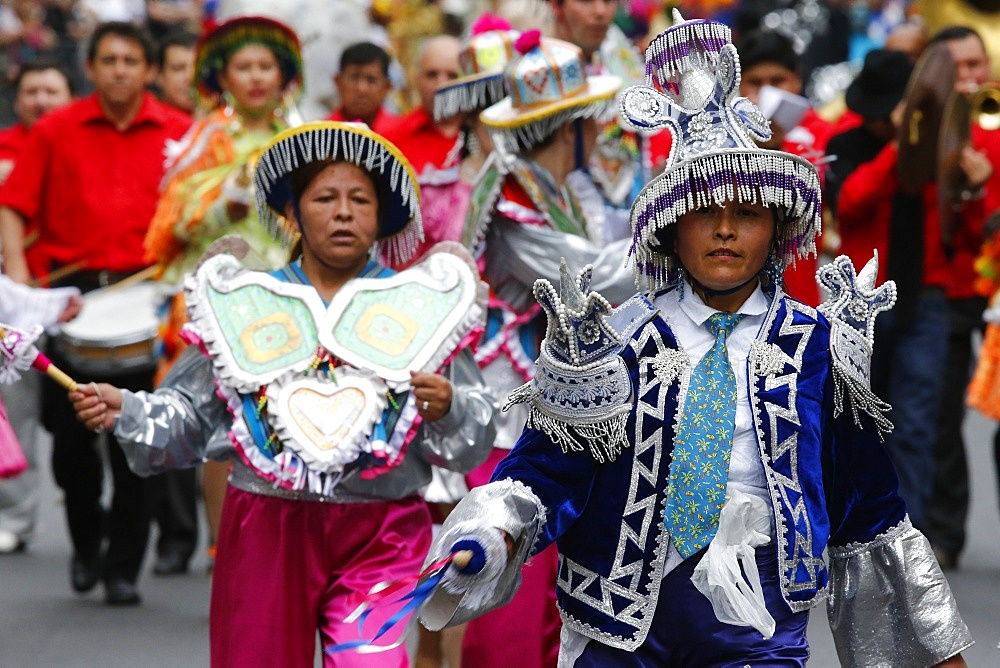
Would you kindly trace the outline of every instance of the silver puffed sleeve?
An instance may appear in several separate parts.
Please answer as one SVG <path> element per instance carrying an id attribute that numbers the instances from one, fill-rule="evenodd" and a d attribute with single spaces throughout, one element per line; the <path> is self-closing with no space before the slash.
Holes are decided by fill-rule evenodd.
<path id="1" fill-rule="evenodd" d="M 512 599 L 521 581 L 521 569 L 545 522 L 545 508 L 530 488 L 519 482 L 507 479 L 473 489 L 449 515 L 429 552 L 425 566 L 446 557 L 457 540 L 468 539 L 483 543 L 484 534 L 497 534 L 499 530 L 505 531 L 514 543 L 513 552 L 508 559 L 503 549 L 500 563 L 488 563 L 479 576 L 470 578 L 462 592 L 440 585 L 424 604 L 419 613 L 420 621 L 431 631 L 462 623 L 506 604 Z"/>
<path id="2" fill-rule="evenodd" d="M 496 400 L 488 390 L 474 357 L 468 350 L 464 350 L 452 360 L 444 373 L 453 387 L 451 408 L 445 416 L 436 422 L 426 422 L 421 434 L 420 447 L 422 456 L 428 463 L 443 468 L 464 473 L 469 471 L 486 460 L 496 436 L 496 427 L 494 417 L 498 411 Z"/>
<path id="3" fill-rule="evenodd" d="M 486 245 L 486 279 L 499 298 L 521 313 L 535 304 L 532 288 L 536 278 L 546 278 L 555 285 L 559 284 L 560 259 L 565 258 L 569 266 L 576 271 L 591 263 L 594 268 L 590 289 L 598 292 L 613 304 L 623 303 L 636 292 L 634 277 L 626 262 L 631 237 L 598 246 L 589 239 L 537 225 L 517 223 L 506 218 L 497 218 L 489 228 Z"/>
<path id="4" fill-rule="evenodd" d="M 900 524 L 870 543 L 849 545 L 841 548 L 830 547 L 830 593 L 827 603 L 827 611 L 841 665 L 854 667 L 931 666 L 952 657 L 973 644 L 971 634 L 960 616 L 949 586 L 924 535 L 914 528 L 906 516 Z"/>
<path id="5" fill-rule="evenodd" d="M 225 403 L 216 394 L 216 389 L 210 360 L 195 346 L 190 346 L 178 359 L 156 392 L 132 392 L 122 389 L 123 399 L 121 412 L 116 421 L 113 433 L 123 450 L 131 469 L 140 476 L 147 476 L 169 470 L 193 466 L 204 460 L 210 439 L 220 426 L 228 424 L 229 416 Z"/>

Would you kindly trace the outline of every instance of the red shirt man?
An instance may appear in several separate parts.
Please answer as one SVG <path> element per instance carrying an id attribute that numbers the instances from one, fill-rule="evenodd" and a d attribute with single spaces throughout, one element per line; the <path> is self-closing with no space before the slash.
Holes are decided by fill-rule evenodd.
<path id="1" fill-rule="evenodd" d="M 348 116 L 342 107 L 331 113 L 325 120 L 343 122 L 354 122 L 361 121 L 366 123 L 375 132 L 384 136 L 388 136 L 397 133 L 401 118 L 381 108 L 377 110 L 374 117 L 371 122 L 365 121 L 360 116 Z"/>
<path id="2" fill-rule="evenodd" d="M 391 89 L 389 77 L 390 56 L 380 46 L 369 42 L 361 42 L 347 47 L 341 55 L 340 70 L 333 78 L 341 106 L 326 119 L 332 121 L 362 121 L 377 133 L 387 136 L 394 132 L 400 118 L 382 109 L 384 102 Z"/>
<path id="3" fill-rule="evenodd" d="M 459 77 L 461 71 L 458 60 L 461 44 L 455 37 L 439 36 L 430 39 L 425 43 L 418 60 L 418 70 L 416 79 L 421 105 L 402 117 L 397 127 L 384 135 L 398 147 L 412 164 L 418 176 L 424 173 L 427 167 L 438 169 L 442 168 L 454 152 L 458 158 L 456 148 L 462 116 L 437 121 L 433 120 L 434 96 L 438 87 Z"/>
<path id="4" fill-rule="evenodd" d="M 59 65 L 51 60 L 40 59 L 21 66 L 15 84 L 14 110 L 19 120 L 16 124 L 0 131 L 0 185 L 5 181 L 22 149 L 27 138 L 28 131 L 39 119 L 46 112 L 69 103 L 72 98 L 71 83 L 66 73 L 62 71 Z"/>
<path id="5" fill-rule="evenodd" d="M 43 117 L 29 135 L 21 158 L 0 193 L 0 224 L 5 272 L 19 280 L 44 275 L 60 266 L 83 261 L 85 269 L 129 272 L 142 268 L 142 243 L 158 199 L 166 141 L 182 137 L 191 119 L 157 101 L 144 89 L 151 76 L 150 64 L 141 58 L 133 63 L 137 45 L 111 33 L 104 38 L 93 61 L 88 66 L 98 92 Z M 23 231 L 25 219 L 37 222 L 41 235 L 24 256 Z"/>

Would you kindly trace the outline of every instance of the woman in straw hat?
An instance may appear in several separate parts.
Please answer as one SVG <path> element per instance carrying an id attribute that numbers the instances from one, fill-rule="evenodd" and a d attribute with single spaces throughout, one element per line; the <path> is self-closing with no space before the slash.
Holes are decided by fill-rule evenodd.
<path id="1" fill-rule="evenodd" d="M 493 437 L 493 406 L 466 347 L 478 332 L 484 292 L 469 258 L 433 252 L 423 264 L 398 275 L 369 258 L 383 255 L 405 262 L 421 236 L 419 197 L 412 170 L 396 148 L 361 124 L 312 123 L 280 134 L 265 149 L 254 172 L 258 214 L 266 227 L 288 241 L 298 236 L 301 251 L 291 264 L 269 273 L 246 271 L 229 255 L 212 256 L 186 282 L 190 345 L 155 392 L 134 394 L 106 384 L 87 386 L 71 396 L 79 418 L 90 428 L 114 430 L 134 471 L 144 474 L 196 464 L 215 448 L 225 447 L 234 462 L 223 511 L 213 583 L 211 622 L 212 665 L 253 665 L 265 660 L 291 666 L 312 666 L 317 625 L 323 644 L 349 642 L 358 635 L 355 625 L 343 622 L 350 612 L 350 596 L 419 567 L 430 539 L 430 517 L 417 491 L 430 480 L 430 463 L 462 471 L 480 463 Z M 408 663 L 405 647 L 395 646 L 377 654 L 347 653 L 324 659 L 327 666 L 400 666 Z M 214 437 L 228 423 L 232 425 L 225 443 Z"/>
<path id="2" fill-rule="evenodd" d="M 784 295 L 780 284 L 785 266 L 801 253 L 812 253 L 820 219 L 819 181 L 814 166 L 796 156 L 755 146 L 769 135 L 766 121 L 754 105 L 738 95 L 740 65 L 726 26 L 708 21 L 682 21 L 655 38 L 647 50 L 648 84 L 625 90 L 621 113 L 637 128 L 668 127 L 676 137 L 666 171 L 642 190 L 632 209 L 634 272 L 643 291 L 616 309 L 590 288 L 591 268 L 574 278 L 564 271 L 559 291 L 542 281 L 534 289 L 549 324 L 534 379 L 509 398 L 529 408 L 528 424 L 512 453 L 499 465 L 489 485 L 472 491 L 453 512 L 427 558 L 438 559 L 458 542 L 481 557 L 443 580 L 420 614 L 430 628 L 465 620 L 510 600 L 524 559 L 555 542 L 560 553 L 557 595 L 563 618 L 560 666 L 803 666 L 810 655 L 806 635 L 808 609 L 825 600 L 842 665 L 964 665 L 960 652 L 973 642 L 925 538 L 912 527 L 897 491 L 894 471 L 878 439 L 891 429 L 885 404 L 869 390 L 867 375 L 875 316 L 894 304 L 894 285 L 875 286 L 875 262 L 856 274 L 848 258 L 839 258 L 819 273 L 834 298 L 818 311 Z"/>

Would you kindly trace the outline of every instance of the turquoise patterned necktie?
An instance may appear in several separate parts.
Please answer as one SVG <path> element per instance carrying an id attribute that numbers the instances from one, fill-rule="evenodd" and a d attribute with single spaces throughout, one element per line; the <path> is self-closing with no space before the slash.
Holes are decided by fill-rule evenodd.
<path id="1" fill-rule="evenodd" d="M 735 427 L 737 391 L 735 376 L 728 358 L 726 339 L 744 315 L 733 313 L 715 313 L 704 324 L 715 336 L 715 343 L 693 370 L 675 437 L 668 488 L 664 523 L 678 552 L 686 559 L 708 545 L 717 531 L 720 512 L 724 501 Z"/>

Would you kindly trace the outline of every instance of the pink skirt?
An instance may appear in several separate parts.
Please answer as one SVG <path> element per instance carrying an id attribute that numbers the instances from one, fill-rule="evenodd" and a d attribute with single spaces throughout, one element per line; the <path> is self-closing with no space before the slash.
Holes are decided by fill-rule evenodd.
<path id="1" fill-rule="evenodd" d="M 432 538 L 429 512 L 419 497 L 384 502 L 345 504 L 290 500 L 253 494 L 229 486 L 224 503 L 212 587 L 210 631 L 212 665 L 219 667 L 285 666 L 306 668 L 313 666 L 317 630 L 323 647 L 359 639 L 358 622 L 343 623 L 353 607 L 348 600 L 355 591 L 365 595 L 377 583 L 418 574 Z M 324 667 L 374 668 L 408 666 L 406 644 L 386 652 L 362 655 L 352 650 L 324 656 Z M 375 610 L 364 627 L 365 638 L 370 638 L 395 609 Z M 400 636 L 392 631 L 377 642 L 388 646 Z"/>

